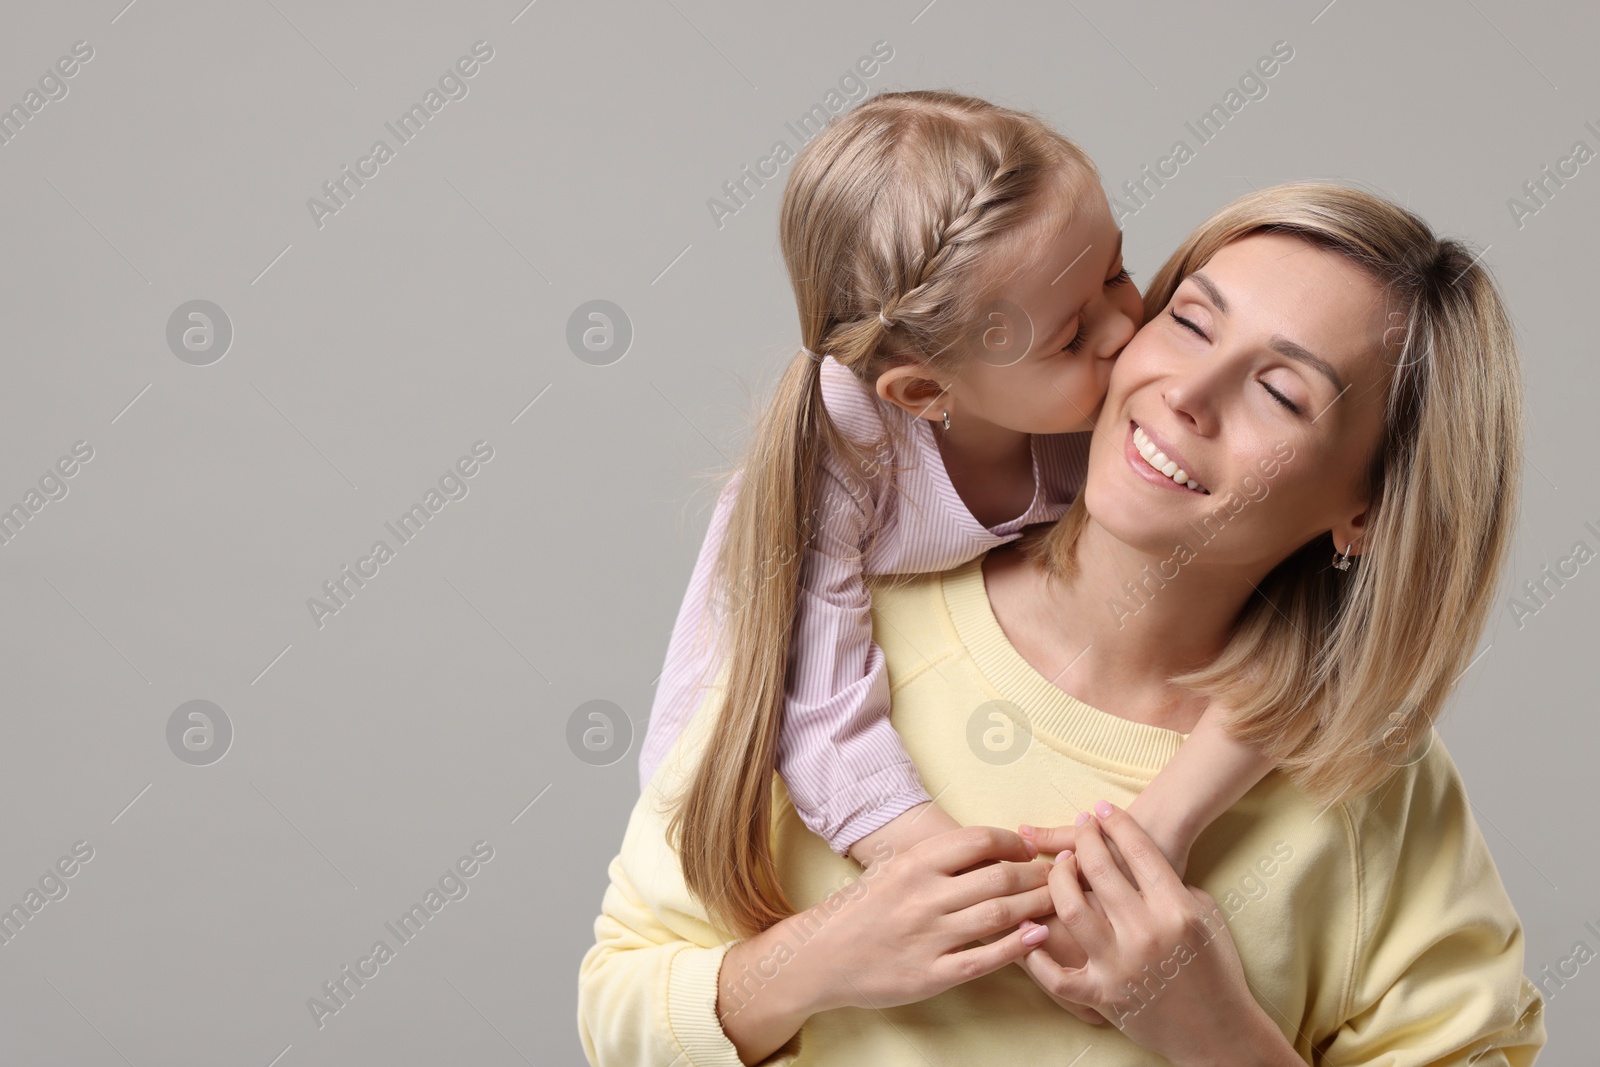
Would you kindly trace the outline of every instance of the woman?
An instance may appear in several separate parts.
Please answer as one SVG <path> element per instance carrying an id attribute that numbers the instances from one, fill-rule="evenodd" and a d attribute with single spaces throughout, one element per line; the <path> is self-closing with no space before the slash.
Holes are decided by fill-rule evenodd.
<path id="1" fill-rule="evenodd" d="M 774 781 L 774 846 L 783 887 L 800 914 L 733 944 L 685 889 L 658 802 L 691 773 L 711 718 L 704 706 L 635 808 L 580 975 L 580 1028 L 591 1063 L 670 1064 L 995 1062 L 1030 1055 L 1068 1063 L 1092 1044 L 1094 1063 L 1475 1063 L 1528 1064 L 1544 1041 L 1541 1000 L 1522 974 L 1522 934 L 1449 758 L 1430 725 L 1480 635 L 1516 512 L 1522 411 L 1514 345 L 1494 286 L 1469 253 L 1386 200 L 1336 186 L 1288 185 L 1243 198 L 1206 222 L 1165 265 L 1146 292 L 1147 323 L 1118 359 L 1093 438 L 1085 491 L 1059 524 L 971 564 L 875 594 L 874 624 L 894 693 L 892 719 L 921 775 L 963 827 L 859 870 L 802 827 Z M 1233 704 L 1242 736 L 1258 741 L 1281 765 L 1202 835 L 1189 856 L 1186 887 L 1122 809 L 1175 751 L 1211 696 Z M 1063 863 L 1044 865 L 1030 841 L 999 826 L 1065 824 L 1091 809 Z M 1208 491 L 1180 487 L 1144 463 L 1147 437 Z M 1053 962 L 1019 923 L 1046 915 L 1070 958 Z M 1118 1033 L 1081 1022 L 1090 1008 L 1118 1025 Z M 1374 756 L 1394 767 L 1373 790 Z"/>

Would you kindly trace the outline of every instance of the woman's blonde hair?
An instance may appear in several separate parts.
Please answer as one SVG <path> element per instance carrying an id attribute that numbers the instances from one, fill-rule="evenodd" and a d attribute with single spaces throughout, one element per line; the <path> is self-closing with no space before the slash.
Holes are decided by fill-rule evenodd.
<path id="1" fill-rule="evenodd" d="M 1289 234 L 1345 257 L 1372 278 L 1387 298 L 1390 328 L 1373 346 L 1397 356 L 1386 399 L 1383 430 L 1366 472 L 1369 510 L 1360 553 L 1346 572 L 1332 568 L 1332 534 L 1316 536 L 1273 569 L 1243 610 L 1227 647 L 1213 663 L 1168 680 L 1233 706 L 1229 732 L 1263 751 L 1305 791 L 1327 805 L 1363 792 L 1423 753 L 1448 693 L 1469 664 L 1489 613 L 1515 526 L 1522 460 L 1523 400 L 1517 348 L 1502 298 L 1478 255 L 1458 240 L 1438 238 L 1420 218 L 1386 199 L 1355 188 L 1319 183 L 1291 183 L 1247 194 L 1210 217 L 1171 255 L 1145 292 L 1146 320 L 1163 312 L 1178 285 L 1229 243 L 1258 232 Z M 1062 521 L 1022 549 L 1054 578 L 1075 572 L 1075 545 L 1088 517 L 1081 493 Z"/>
<path id="2" fill-rule="evenodd" d="M 866 384 L 894 365 L 917 361 L 939 374 L 955 374 L 988 294 L 1029 262 L 1024 240 L 1086 189 L 1100 195 L 1097 172 L 1084 152 L 1035 116 L 950 91 L 914 91 L 876 94 L 829 124 L 797 157 L 781 203 L 780 241 L 798 307 L 803 349 L 830 355 Z M 856 495 L 882 472 L 892 486 L 894 468 L 884 469 L 882 440 L 875 453 L 844 436 L 824 411 L 818 360 L 801 351 L 785 370 L 747 451 L 712 582 L 726 687 L 705 751 L 675 805 L 668 832 L 689 888 L 725 929 L 752 935 L 793 913 L 777 878 L 771 838 L 771 796 L 803 552 L 818 532 L 821 465 L 831 451 Z"/>

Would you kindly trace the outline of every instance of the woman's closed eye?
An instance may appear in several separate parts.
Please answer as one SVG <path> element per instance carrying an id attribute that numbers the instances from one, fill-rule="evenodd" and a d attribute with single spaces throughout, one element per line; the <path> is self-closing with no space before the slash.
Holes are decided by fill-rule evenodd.
<path id="1" fill-rule="evenodd" d="M 1178 315 L 1175 309 L 1169 307 L 1168 312 L 1171 318 L 1183 327 L 1203 340 L 1211 340 L 1199 327 L 1195 322 L 1183 316 Z M 1262 385 L 1277 402 L 1290 411 L 1298 415 L 1302 413 L 1301 407 L 1291 401 L 1282 393 L 1263 380 Z"/>
<path id="2" fill-rule="evenodd" d="M 1192 332 L 1201 339 L 1209 341 L 1209 337 L 1191 320 L 1183 316 L 1178 315 L 1174 309 L 1169 307 L 1168 312 L 1170 317 L 1186 329 Z"/>

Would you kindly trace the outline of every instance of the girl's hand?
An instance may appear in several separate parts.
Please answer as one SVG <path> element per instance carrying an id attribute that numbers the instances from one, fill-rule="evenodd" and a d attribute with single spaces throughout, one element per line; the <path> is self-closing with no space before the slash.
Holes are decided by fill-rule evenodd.
<path id="1" fill-rule="evenodd" d="M 784 920 L 794 936 L 783 939 L 797 945 L 791 965 L 800 968 L 810 992 L 809 1013 L 840 1007 L 881 1008 L 920 1001 L 1018 960 L 1045 938 L 1044 929 L 1024 920 L 1051 910 L 1050 865 L 1036 862 L 1037 850 L 1012 831 L 982 825 L 947 831 L 873 864 L 854 885 L 862 889 L 852 895 L 842 890 L 823 903 L 820 917 L 815 908 Z M 992 943 L 971 945 L 995 934 L 1004 934 Z"/>
<path id="2" fill-rule="evenodd" d="M 1181 882 L 1184 875 L 1193 841 L 1193 836 L 1183 831 L 1177 821 L 1162 818 L 1159 813 L 1142 810 L 1137 797 L 1127 810 L 1158 848 Z M 1023 823 L 1018 831 L 1025 839 L 1034 843 L 1041 853 L 1058 853 L 1074 850 L 1077 830 L 1076 826 L 1034 827 Z M 1113 845 L 1112 851 L 1124 875 L 1131 878 L 1132 872 Z"/>
<path id="3" fill-rule="evenodd" d="M 1197 834 L 1193 827 L 1193 813 L 1180 810 L 1172 810 L 1168 804 L 1157 797 L 1155 789 L 1146 789 L 1129 804 L 1127 811 L 1156 844 L 1180 881 L 1184 876 L 1190 851 Z"/>
<path id="4" fill-rule="evenodd" d="M 1277 1051 L 1288 1045 L 1250 994 L 1238 953 L 1214 900 L 1202 890 L 1183 885 L 1154 842 L 1128 813 L 1102 801 L 1076 830 L 1074 851 L 1061 853 L 1048 881 L 1058 916 L 1090 955 L 1087 966 L 1065 969 L 1040 950 L 1029 953 L 1025 963 L 1041 985 L 1056 998 L 1094 1007 L 1138 1044 L 1177 1063 L 1227 1062 L 1240 1051 L 1241 1033 Z M 1130 881 L 1111 854 L 1112 841 L 1134 874 Z M 1080 872 L 1091 888 L 1088 894 L 1079 886 Z"/>

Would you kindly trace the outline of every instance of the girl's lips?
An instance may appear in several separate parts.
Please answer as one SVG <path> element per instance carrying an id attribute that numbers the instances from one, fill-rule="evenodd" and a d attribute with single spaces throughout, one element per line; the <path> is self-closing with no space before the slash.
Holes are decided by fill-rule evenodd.
<path id="1" fill-rule="evenodd" d="M 1180 484 L 1151 467 L 1139 452 L 1134 442 L 1133 435 L 1135 423 L 1130 420 L 1127 425 L 1124 444 L 1124 455 L 1130 467 L 1145 480 L 1164 487 L 1171 491 L 1188 495 L 1209 495 Z"/>

